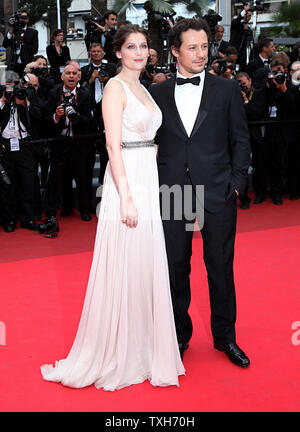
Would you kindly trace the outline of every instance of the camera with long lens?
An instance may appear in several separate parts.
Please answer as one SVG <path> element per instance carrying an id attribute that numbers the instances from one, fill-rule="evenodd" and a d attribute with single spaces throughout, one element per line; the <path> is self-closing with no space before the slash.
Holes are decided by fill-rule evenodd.
<path id="1" fill-rule="evenodd" d="M 252 3 L 249 10 L 252 12 L 263 12 L 265 8 L 265 6 L 264 2 L 260 1 L 256 0 L 258 1 L 253 2 Z M 244 6 L 247 5 L 249 5 L 251 2 L 249 1 L 244 1 L 242 2 Z"/>
<path id="2" fill-rule="evenodd" d="M 99 25 L 103 24 L 103 17 L 101 16 L 97 16 L 85 15 L 82 17 L 85 22 L 86 20 L 86 30 L 88 33 L 92 33 L 96 31 L 98 28 L 96 24 L 94 23 L 101 24 Z"/>
<path id="3" fill-rule="evenodd" d="M 286 81 L 287 75 L 284 71 L 283 73 L 279 67 L 276 71 L 273 71 L 268 74 L 268 79 L 269 83 L 272 83 L 273 79 L 278 85 L 282 85 Z"/>
<path id="4" fill-rule="evenodd" d="M 214 61 L 212 65 L 211 65 L 213 70 L 214 70 L 217 75 L 221 75 L 225 73 L 229 67 L 225 59 L 218 59 Z"/>
<path id="5" fill-rule="evenodd" d="M 241 91 L 245 93 L 246 95 L 249 91 L 247 87 L 242 81 L 238 81 Z"/>
<path id="6" fill-rule="evenodd" d="M 211 9 L 209 9 L 207 13 L 203 18 L 207 23 L 210 29 L 211 36 L 213 41 L 215 37 L 215 28 L 220 20 L 221 22 L 222 20 L 222 16 L 221 16 Z"/>
<path id="7" fill-rule="evenodd" d="M 40 77 L 44 76 L 48 74 L 48 68 L 40 67 L 36 68 L 31 68 L 30 73 L 34 74 L 35 76 Z"/>
<path id="8" fill-rule="evenodd" d="M 105 59 L 103 59 L 101 64 L 98 69 L 98 73 L 101 77 L 105 77 L 107 74 L 107 67 L 108 61 Z"/>
<path id="9" fill-rule="evenodd" d="M 20 30 L 20 31 L 25 28 L 25 24 L 24 20 L 23 20 L 20 12 L 17 12 L 9 18 L 10 24 L 11 25 L 14 27 L 14 30 Z"/>
<path id="10" fill-rule="evenodd" d="M 61 105 L 64 109 L 66 115 L 67 114 L 71 122 L 75 123 L 78 121 L 79 117 L 79 115 L 76 110 L 73 103 L 73 96 L 71 92 L 69 91 L 67 91 L 63 93 L 63 100 L 61 104 Z"/>

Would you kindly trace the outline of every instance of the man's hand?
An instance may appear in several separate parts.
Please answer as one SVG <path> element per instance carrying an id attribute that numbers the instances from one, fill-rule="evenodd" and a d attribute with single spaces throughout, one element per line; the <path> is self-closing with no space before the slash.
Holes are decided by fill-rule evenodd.
<path id="1" fill-rule="evenodd" d="M 59 121 L 61 117 L 65 115 L 65 111 L 63 107 L 60 105 L 56 108 L 55 117 L 56 121 Z"/>
<path id="2" fill-rule="evenodd" d="M 94 70 L 89 81 L 90 86 L 93 82 L 94 82 L 96 78 L 99 78 L 99 74 L 98 70 Z"/>
<path id="3" fill-rule="evenodd" d="M 241 93 L 244 101 L 245 102 L 249 101 L 248 100 L 248 98 L 245 92 L 242 91 Z"/>
<path id="4" fill-rule="evenodd" d="M 106 28 L 95 22 L 93 21 L 89 21 L 92 23 L 97 27 L 98 27 L 98 30 L 102 30 L 100 31 L 104 32 L 106 31 Z"/>
<path id="5" fill-rule="evenodd" d="M 29 106 L 29 102 L 27 98 L 26 99 L 22 99 L 16 98 L 15 99 L 16 104 L 21 106 L 25 107 Z"/>
<path id="6" fill-rule="evenodd" d="M 275 84 L 278 90 L 279 90 L 283 93 L 284 93 L 287 91 L 287 87 L 286 82 L 285 80 L 283 84 L 278 84 L 273 78 L 273 81 Z"/>

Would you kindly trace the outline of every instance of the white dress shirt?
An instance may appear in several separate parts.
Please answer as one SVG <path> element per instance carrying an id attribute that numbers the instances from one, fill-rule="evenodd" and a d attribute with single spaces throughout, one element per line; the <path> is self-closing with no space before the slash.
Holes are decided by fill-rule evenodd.
<path id="1" fill-rule="evenodd" d="M 205 78 L 205 70 L 200 73 L 196 74 L 191 77 L 198 76 L 200 77 L 200 83 L 198 86 L 190 83 L 179 85 L 175 84 L 175 92 L 174 94 L 176 106 L 188 136 L 190 136 L 193 129 L 194 124 L 196 120 L 201 101 L 203 90 Z M 177 70 L 177 77 L 184 78 L 188 78 L 180 74 Z"/>

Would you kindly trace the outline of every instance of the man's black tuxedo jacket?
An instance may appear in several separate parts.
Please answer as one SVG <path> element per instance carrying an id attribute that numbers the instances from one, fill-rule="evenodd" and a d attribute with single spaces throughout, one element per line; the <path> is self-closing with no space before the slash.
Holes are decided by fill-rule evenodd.
<path id="1" fill-rule="evenodd" d="M 187 168 L 193 185 L 204 185 L 204 201 L 205 209 L 211 212 L 221 211 L 227 200 L 235 193 L 235 189 L 242 193 L 247 182 L 247 172 L 250 161 L 250 148 L 248 127 L 240 89 L 238 83 L 233 80 L 228 80 L 206 73 L 204 87 L 200 106 L 193 130 L 189 138 L 177 110 L 174 97 L 175 79 L 172 78 L 162 83 L 151 86 L 149 90 L 162 112 L 163 118 L 162 124 L 158 132 L 158 165 L 160 184 L 171 186 L 175 184 L 183 185 L 187 178 Z"/>
<path id="2" fill-rule="evenodd" d="M 16 105 L 16 107 L 19 119 L 22 123 L 33 140 L 39 138 L 38 126 L 42 124 L 43 118 L 43 102 L 36 96 L 31 102 L 28 109 L 28 113 L 26 113 L 26 108 L 21 105 Z M 6 103 L 0 111 L 0 121 L 1 131 L 4 131 L 9 121 L 11 113 L 10 103 Z"/>
<path id="3" fill-rule="evenodd" d="M 26 65 L 28 63 L 33 61 L 34 54 L 35 55 L 38 51 L 38 31 L 32 28 L 28 27 L 27 27 L 24 33 L 23 42 L 20 54 L 20 56 L 22 64 Z M 6 35 L 3 41 L 3 48 L 12 47 L 14 43 L 14 38 L 8 39 Z"/>
<path id="4" fill-rule="evenodd" d="M 222 40 L 220 44 L 219 49 L 218 51 L 222 53 L 222 54 L 226 54 L 225 53 L 227 49 L 230 45 L 229 42 Z"/>
<path id="5" fill-rule="evenodd" d="M 264 68 L 264 63 L 258 55 L 257 57 L 256 57 L 248 63 L 246 70 L 246 71 L 251 78 L 253 79 L 255 72 L 259 69 Z"/>
<path id="6" fill-rule="evenodd" d="M 78 122 L 72 124 L 73 135 L 80 135 L 84 134 L 89 133 L 89 128 L 91 120 L 91 108 L 90 97 L 88 92 L 81 89 L 82 88 L 77 88 L 78 95 L 77 102 L 75 109 L 80 114 Z M 65 127 L 65 116 L 61 117 L 57 124 L 54 123 L 53 116 L 55 114 L 57 106 L 61 104 L 62 100 L 63 84 L 59 84 L 50 91 L 49 96 L 46 107 L 45 117 L 49 125 L 53 136 L 60 136 L 62 132 Z M 84 146 L 84 143 L 81 144 Z"/>

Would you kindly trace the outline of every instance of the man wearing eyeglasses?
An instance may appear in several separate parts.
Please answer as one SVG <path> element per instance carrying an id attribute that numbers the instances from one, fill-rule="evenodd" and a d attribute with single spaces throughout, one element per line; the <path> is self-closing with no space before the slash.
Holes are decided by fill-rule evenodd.
<path id="1" fill-rule="evenodd" d="M 27 64 L 33 61 L 34 56 L 38 50 L 38 33 L 35 29 L 28 27 L 29 21 L 29 14 L 25 11 L 20 11 L 8 20 L 10 27 L 6 36 L 3 41 L 3 47 L 6 48 L 11 47 L 11 52 L 7 70 L 13 70 L 21 76 Z"/>

